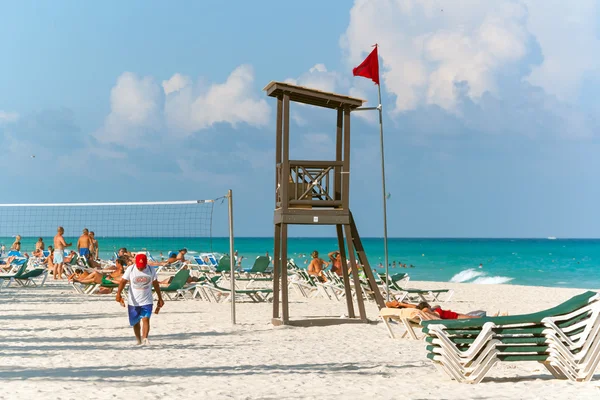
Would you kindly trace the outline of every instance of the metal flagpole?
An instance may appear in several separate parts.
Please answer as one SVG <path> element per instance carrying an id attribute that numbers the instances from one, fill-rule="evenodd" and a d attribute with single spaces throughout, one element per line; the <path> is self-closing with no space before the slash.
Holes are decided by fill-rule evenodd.
<path id="1" fill-rule="evenodd" d="M 230 275 L 231 289 L 231 320 L 233 325 L 237 324 L 236 323 L 236 318 L 235 305 L 236 301 L 235 290 L 235 268 L 234 245 L 233 222 L 233 213 L 232 194 L 232 190 L 229 190 L 228 193 L 229 223 L 230 247 Z"/>
<path id="2" fill-rule="evenodd" d="M 385 173 L 384 150 L 383 125 L 382 120 L 382 112 L 381 89 L 380 84 L 378 84 L 378 94 L 379 104 L 377 108 L 379 112 L 380 136 L 381 163 L 382 175 L 383 206 L 384 226 L 384 253 L 386 277 L 386 285 L 387 301 L 390 302 L 389 285 L 389 264 L 388 255 L 387 220 L 387 199 L 386 190 Z"/>

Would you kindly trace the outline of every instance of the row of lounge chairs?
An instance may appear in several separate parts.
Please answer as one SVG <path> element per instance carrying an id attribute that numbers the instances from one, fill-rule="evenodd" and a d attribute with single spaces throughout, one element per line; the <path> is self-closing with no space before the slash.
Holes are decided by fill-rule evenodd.
<path id="1" fill-rule="evenodd" d="M 422 321 L 423 331 L 426 335 L 428 357 L 438 367 L 459 382 L 474 383 L 480 382 L 497 362 L 531 361 L 543 364 L 554 377 L 576 381 L 587 381 L 591 379 L 600 360 L 600 297 L 598 293 L 589 291 L 547 310 L 531 314 L 459 320 Z"/>
<path id="2" fill-rule="evenodd" d="M 319 296 L 331 300 L 341 301 L 345 296 L 344 284 L 342 278 L 330 271 L 323 271 L 327 282 L 321 282 L 314 276 L 309 275 L 305 270 L 300 268 L 291 261 L 288 262 L 288 267 L 293 273 L 290 283 L 290 287 L 303 297 L 308 298 Z M 451 289 L 426 289 L 406 288 L 410 278 L 408 274 L 404 273 L 397 274 L 387 277 L 385 273 L 374 274 L 379 291 L 386 297 L 389 284 L 390 298 L 400 302 L 417 301 L 449 301 L 455 292 Z M 366 280 L 361 278 L 360 283 L 360 290 L 366 300 L 374 300 L 374 294 Z M 351 286 L 354 286 L 353 280 L 350 281 Z"/>
<path id="3" fill-rule="evenodd" d="M 540 312 L 522 315 L 452 320 L 432 320 L 425 314 L 415 309 L 381 309 L 380 314 L 391 337 L 395 337 L 389 320 L 397 320 L 404 326 L 405 331 L 402 337 L 408 335 L 414 339 L 418 338 L 415 328 L 422 328 L 427 355 L 437 368 L 459 382 L 476 384 L 480 382 L 497 362 L 534 362 L 543 364 L 554 377 L 574 381 L 590 381 L 600 361 L 600 294 L 589 291 L 572 298 L 557 306 Z"/>

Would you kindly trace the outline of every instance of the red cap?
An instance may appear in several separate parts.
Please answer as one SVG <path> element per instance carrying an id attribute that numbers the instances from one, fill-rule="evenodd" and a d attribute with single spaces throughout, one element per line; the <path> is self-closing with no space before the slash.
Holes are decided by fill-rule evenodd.
<path id="1" fill-rule="evenodd" d="M 135 260 L 136 266 L 141 269 L 146 267 L 147 265 L 147 256 L 144 254 L 137 254 Z"/>

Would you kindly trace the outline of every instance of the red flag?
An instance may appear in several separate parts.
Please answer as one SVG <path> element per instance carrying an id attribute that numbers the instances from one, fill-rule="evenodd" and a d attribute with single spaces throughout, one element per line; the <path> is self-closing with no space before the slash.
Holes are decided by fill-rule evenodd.
<path id="1" fill-rule="evenodd" d="M 371 79 L 375 82 L 375 84 L 379 85 L 379 70 L 378 59 L 377 44 L 374 49 L 366 58 L 360 65 L 353 69 L 353 76 L 359 76 Z"/>

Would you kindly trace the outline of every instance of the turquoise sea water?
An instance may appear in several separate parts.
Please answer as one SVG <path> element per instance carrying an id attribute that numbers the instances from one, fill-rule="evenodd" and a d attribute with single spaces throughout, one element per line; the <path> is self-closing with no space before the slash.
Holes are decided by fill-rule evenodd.
<path id="1" fill-rule="evenodd" d="M 600 240 L 562 239 L 402 239 L 388 239 L 389 261 L 416 266 L 412 268 L 390 268 L 391 272 L 408 272 L 413 280 L 447 281 L 479 283 L 501 283 L 555 287 L 600 288 Z M 161 251 L 165 256 L 168 251 L 186 247 L 192 252 L 212 252 L 225 253 L 229 251 L 229 242 L 227 238 L 130 238 L 99 238 L 102 258 L 113 258 L 113 252 L 120 247 L 126 247 L 130 250 L 147 250 L 157 257 Z M 294 259 L 298 265 L 304 266 L 311 251 L 318 250 L 324 259 L 327 253 L 336 249 L 337 238 L 289 238 L 289 257 Z M 255 257 L 267 253 L 273 256 L 273 238 L 235 238 L 235 249 L 244 257 L 243 266 L 250 267 Z M 362 238 L 369 261 L 374 268 L 383 263 L 383 240 L 379 238 Z M 35 238 L 23 238 L 23 251 L 31 251 L 34 247 Z M 0 238 L 0 242 L 10 248 L 13 238 Z M 51 244 L 51 238 L 46 238 L 46 245 Z M 76 239 L 66 238 L 75 243 Z"/>

